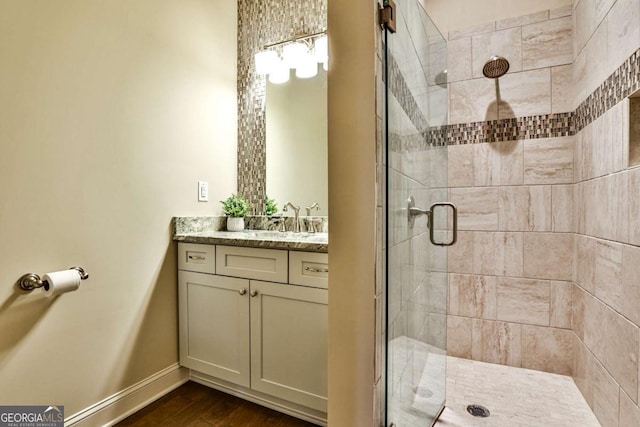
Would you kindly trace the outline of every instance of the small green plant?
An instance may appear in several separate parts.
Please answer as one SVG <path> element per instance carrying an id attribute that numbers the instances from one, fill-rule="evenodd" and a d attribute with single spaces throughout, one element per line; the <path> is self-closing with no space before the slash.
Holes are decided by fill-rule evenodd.
<path id="1" fill-rule="evenodd" d="M 226 215 L 233 218 L 242 218 L 246 216 L 249 209 L 249 205 L 242 197 L 238 195 L 233 194 L 224 201 L 219 201 L 223 206 L 223 210 Z"/>
<path id="2" fill-rule="evenodd" d="M 278 212 L 278 207 L 276 202 L 275 199 L 270 199 L 266 194 L 265 196 L 265 202 L 264 200 L 265 206 L 265 215 L 270 216 Z"/>

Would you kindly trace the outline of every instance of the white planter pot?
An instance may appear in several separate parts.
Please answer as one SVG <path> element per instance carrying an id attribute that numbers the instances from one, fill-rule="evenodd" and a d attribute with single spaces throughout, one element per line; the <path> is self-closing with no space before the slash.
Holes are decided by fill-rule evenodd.
<path id="1" fill-rule="evenodd" d="M 244 218 L 236 218 L 228 217 L 227 220 L 227 230 L 230 231 L 243 231 L 244 229 Z"/>

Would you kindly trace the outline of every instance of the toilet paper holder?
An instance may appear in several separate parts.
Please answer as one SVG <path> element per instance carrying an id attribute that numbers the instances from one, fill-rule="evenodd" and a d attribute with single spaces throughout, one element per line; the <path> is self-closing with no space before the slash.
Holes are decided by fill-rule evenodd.
<path id="1" fill-rule="evenodd" d="M 33 273 L 29 273 L 20 277 L 18 281 L 18 286 L 24 291 L 31 291 L 34 289 L 40 288 L 44 286 L 44 282 L 39 275 Z M 81 280 L 85 280 L 89 278 L 89 274 L 81 267 L 71 267 L 70 270 L 77 270 L 80 275 Z"/>

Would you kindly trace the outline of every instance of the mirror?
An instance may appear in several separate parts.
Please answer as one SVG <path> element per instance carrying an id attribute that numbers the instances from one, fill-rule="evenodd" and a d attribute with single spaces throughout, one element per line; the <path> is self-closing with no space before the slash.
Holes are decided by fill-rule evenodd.
<path id="1" fill-rule="evenodd" d="M 266 192 L 269 198 L 276 200 L 280 213 L 285 203 L 290 202 L 301 207 L 300 215 L 306 215 L 305 207 L 310 206 L 317 201 L 321 210 L 311 212 L 312 216 L 328 215 L 328 207 L 327 110 L 327 74 L 320 65 L 317 76 L 306 79 L 296 78 L 293 71 L 289 81 L 283 84 L 266 83 Z"/>

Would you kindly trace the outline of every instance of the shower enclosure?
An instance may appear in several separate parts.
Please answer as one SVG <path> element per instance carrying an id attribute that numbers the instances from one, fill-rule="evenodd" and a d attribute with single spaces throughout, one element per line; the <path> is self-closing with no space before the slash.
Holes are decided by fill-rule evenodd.
<path id="1" fill-rule="evenodd" d="M 445 404 L 446 362 L 447 257 L 447 246 L 455 243 L 456 214 L 454 206 L 448 203 L 446 134 L 448 95 L 446 77 L 446 43 L 418 0 L 397 0 L 396 4 L 385 0 L 386 16 L 393 21 L 384 25 L 383 39 L 385 95 L 386 229 L 386 311 L 385 315 L 386 353 L 386 403 L 385 426 L 428 426 L 434 424 Z"/>

